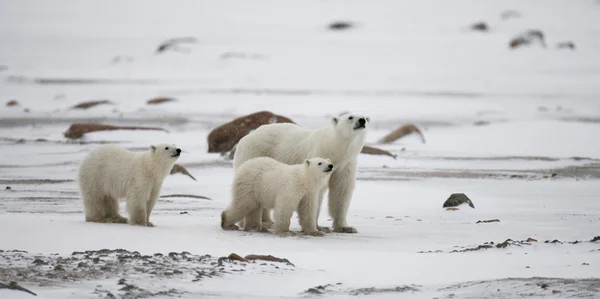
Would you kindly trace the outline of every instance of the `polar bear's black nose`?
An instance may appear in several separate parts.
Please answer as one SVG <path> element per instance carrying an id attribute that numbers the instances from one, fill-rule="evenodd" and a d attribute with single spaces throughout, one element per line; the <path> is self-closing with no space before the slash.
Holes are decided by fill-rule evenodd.
<path id="1" fill-rule="evenodd" d="M 333 169 L 333 165 L 331 164 L 329 164 L 328 167 L 329 169 Z"/>
<path id="2" fill-rule="evenodd" d="M 181 149 L 177 148 L 176 151 L 178 153 L 182 152 L 181 151 Z"/>
<path id="3" fill-rule="evenodd" d="M 365 118 L 361 118 L 357 121 L 359 121 L 359 124 L 364 125 L 366 122 Z"/>

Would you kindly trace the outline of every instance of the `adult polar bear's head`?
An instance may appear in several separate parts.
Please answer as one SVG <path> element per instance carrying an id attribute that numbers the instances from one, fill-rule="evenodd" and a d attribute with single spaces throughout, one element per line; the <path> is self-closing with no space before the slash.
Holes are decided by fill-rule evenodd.
<path id="1" fill-rule="evenodd" d="M 334 166 L 329 159 L 319 158 L 321 157 L 314 157 L 316 158 L 306 159 L 305 162 L 305 166 L 311 170 L 312 171 L 320 175 L 329 175 L 334 170 Z"/>
<path id="2" fill-rule="evenodd" d="M 368 126 L 370 122 L 370 118 L 359 114 L 345 114 L 338 117 L 332 117 L 332 123 L 337 133 L 346 138 L 350 138 L 355 136 L 364 135 Z"/>

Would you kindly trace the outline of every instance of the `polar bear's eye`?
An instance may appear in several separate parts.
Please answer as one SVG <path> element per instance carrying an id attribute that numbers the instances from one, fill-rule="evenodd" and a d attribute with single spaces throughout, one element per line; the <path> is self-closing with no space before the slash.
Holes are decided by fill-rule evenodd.
<path id="1" fill-rule="evenodd" d="M 322 165 L 322 162 L 319 162 L 318 165 Z"/>
<path id="2" fill-rule="evenodd" d="M 168 150 L 170 148 L 166 147 L 165 146 L 165 150 Z"/>
<path id="3" fill-rule="evenodd" d="M 353 117 L 351 116 L 347 119 L 352 120 L 353 120 Z"/>

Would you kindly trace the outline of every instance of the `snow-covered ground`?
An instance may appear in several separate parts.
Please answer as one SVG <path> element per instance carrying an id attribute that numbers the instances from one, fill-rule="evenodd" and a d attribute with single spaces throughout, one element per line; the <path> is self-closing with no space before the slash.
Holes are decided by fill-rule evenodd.
<path id="1" fill-rule="evenodd" d="M 589 242 L 600 233 L 600 19 L 599 1 L 548 0 L 298 1 L 123 1 L 5 0 L 0 6 L 0 219 L 0 283 L 14 281 L 46 298 L 134 298 L 138 297 L 297 298 L 304 296 L 398 298 L 433 298 L 600 297 L 600 241 Z M 289 117 L 305 127 L 328 126 L 330 117 L 345 111 L 357 111 L 372 117 L 368 143 L 392 151 L 398 158 L 360 155 L 357 186 L 349 213 L 349 223 L 358 229 L 358 234 L 328 234 L 322 238 L 307 237 L 281 238 L 267 234 L 221 231 L 219 215 L 230 199 L 231 162 L 216 154 L 208 154 L 206 138 L 211 129 L 238 116 L 265 109 Z M 158 142 L 174 142 L 185 151 L 179 160 L 198 181 L 177 174 L 167 177 L 162 194 L 198 194 L 212 199 L 162 198 L 152 215 L 154 228 L 84 222 L 80 198 L 74 180 L 79 161 L 91 148 L 106 140 L 138 151 Z M 93 133 L 85 136 L 82 143 L 67 143 L 62 133 L 75 121 L 164 127 L 170 133 L 147 131 Z M 509 50 L 509 39 L 528 29 L 543 30 L 548 48 L 534 46 Z M 421 127 L 427 142 L 410 135 L 390 145 L 376 145 L 378 139 L 406 122 Z M 273 262 L 241 263 L 218 259 L 231 253 L 271 255 L 288 259 L 294 266 Z M 474 201 L 475 209 L 463 206 L 456 212 L 441 207 L 451 193 L 465 193 Z M 195 37 L 197 43 L 181 45 L 180 51 L 155 52 L 161 41 L 181 37 Z M 81 111 L 68 109 L 79 102 L 107 99 L 114 103 Z M 343 32 L 326 29 L 333 21 L 352 21 L 356 26 Z M 148 107 L 145 100 L 160 96 L 177 98 L 177 102 Z M 0 298 L 30 298 L 25 292 L 0 289 Z M 490 26 L 489 32 L 473 32 L 468 26 L 482 20 Z M 576 50 L 556 49 L 557 42 L 574 41 Z M 500 15 L 507 10 L 519 11 L 520 17 L 503 20 Z M 460 252 L 488 242 L 494 242 L 492 248 Z M 190 253 L 170 259 L 153 254 Z M 119 253 L 97 253 L 102 249 L 126 249 Z M 324 207 L 320 222 L 331 224 Z M 20 104 L 10 107 L 3 105 L 14 98 Z M 510 238 L 507 248 L 494 247 Z M 475 224 L 493 218 L 501 222 Z"/>

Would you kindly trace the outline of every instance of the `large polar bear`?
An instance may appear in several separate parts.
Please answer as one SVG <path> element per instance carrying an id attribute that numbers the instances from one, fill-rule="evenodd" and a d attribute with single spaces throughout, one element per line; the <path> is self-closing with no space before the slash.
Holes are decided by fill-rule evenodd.
<path id="1" fill-rule="evenodd" d="M 292 213 L 297 210 L 303 233 L 315 236 L 324 235 L 317 228 L 317 217 L 319 193 L 326 185 L 330 175 L 334 168 L 330 160 L 317 157 L 305 160 L 303 164 L 291 165 L 285 164 L 268 157 L 259 157 L 247 161 L 235 171 L 232 189 L 232 201 L 228 208 L 221 213 L 221 227 L 226 230 L 237 230 L 235 223 L 245 218 L 245 230 L 267 231 L 263 225 L 261 215 L 263 209 L 274 209 L 275 227 L 275 232 L 280 235 L 287 236 L 296 234 L 289 230 Z"/>
<path id="2" fill-rule="evenodd" d="M 175 145 L 167 144 L 151 145 L 147 151 L 139 152 L 134 152 L 112 145 L 104 145 L 91 150 L 81 163 L 78 175 L 78 181 L 83 200 L 86 221 L 90 222 L 127 223 L 144 226 L 154 226 L 149 220 L 152 210 L 158 200 L 164 179 L 168 175 L 181 152 Z M 126 206 L 130 221 L 120 215 L 118 200 L 126 197 Z"/>
<path id="3" fill-rule="evenodd" d="M 285 164 L 299 164 L 305 159 L 313 157 L 329 158 L 337 168 L 331 175 L 327 186 L 323 188 L 319 194 L 319 211 L 324 194 L 329 188 L 329 213 L 333 220 L 333 231 L 337 232 L 352 233 L 358 232 L 355 228 L 348 226 L 346 218 L 349 206 L 355 185 L 357 162 L 357 157 L 364 145 L 366 137 L 366 130 L 370 121 L 369 117 L 357 114 L 346 114 L 339 117 L 333 117 L 331 126 L 314 130 L 306 129 L 294 124 L 285 123 L 264 125 L 242 138 L 237 146 L 233 164 L 235 169 L 239 168 L 244 162 L 256 157 L 270 157 Z M 272 222 L 266 209 L 262 211 L 262 221 L 268 223 Z M 320 231 L 328 228 L 319 227 Z"/>

